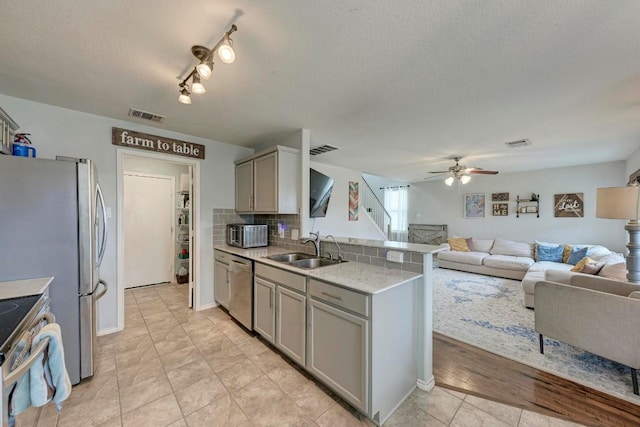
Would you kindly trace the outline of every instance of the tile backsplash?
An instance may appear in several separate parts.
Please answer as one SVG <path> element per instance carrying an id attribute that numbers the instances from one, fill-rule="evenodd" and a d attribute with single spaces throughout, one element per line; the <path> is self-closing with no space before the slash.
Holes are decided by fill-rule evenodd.
<path id="1" fill-rule="evenodd" d="M 269 233 L 268 245 L 275 245 L 294 252 L 314 253 L 314 247 L 311 243 L 307 244 L 291 240 L 291 229 L 300 230 L 300 216 L 295 214 L 291 215 L 277 214 L 237 214 L 234 209 L 213 209 L 213 245 L 224 245 L 226 241 L 226 225 L 234 223 L 257 224 L 267 224 Z M 393 262 L 386 260 L 387 248 L 372 247 L 354 244 L 340 244 L 342 258 L 348 261 L 353 261 L 418 273 L 423 273 L 423 253 L 404 251 L 404 263 Z M 337 257 L 337 249 L 333 241 L 322 241 L 321 246 L 321 255 L 326 257 L 330 253 Z M 278 231 L 278 223 L 285 225 L 284 238 L 280 237 Z"/>

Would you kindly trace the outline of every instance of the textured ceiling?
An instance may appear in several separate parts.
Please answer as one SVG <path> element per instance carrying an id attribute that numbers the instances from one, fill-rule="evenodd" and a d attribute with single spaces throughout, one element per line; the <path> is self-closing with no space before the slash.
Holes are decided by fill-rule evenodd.
<path id="1" fill-rule="evenodd" d="M 0 17 L 0 93 L 124 120 L 130 106 L 167 116 L 159 127 L 239 145 L 255 146 L 299 128 L 311 129 L 312 146 L 330 143 L 342 149 L 312 159 L 398 179 L 416 180 L 453 163 L 444 158 L 462 154 L 467 165 L 509 172 L 626 159 L 640 143 L 640 0 L 434 1 L 280 0 L 268 1 L 85 1 L 4 0 Z M 190 107 L 177 103 L 177 83 L 196 63 L 189 50 L 193 44 L 213 45 L 233 22 L 239 27 L 233 37 L 238 59 L 230 66 L 218 61 L 204 95 L 194 95 Z M 534 145 L 510 151 L 503 142 L 528 137 Z"/>

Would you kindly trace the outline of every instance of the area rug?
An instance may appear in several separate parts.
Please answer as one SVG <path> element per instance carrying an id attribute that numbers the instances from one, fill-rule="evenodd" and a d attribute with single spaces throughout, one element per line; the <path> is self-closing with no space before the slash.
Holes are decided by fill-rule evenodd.
<path id="1" fill-rule="evenodd" d="M 538 336 L 534 329 L 534 311 L 523 307 L 523 295 L 520 281 L 486 276 L 437 268 L 434 272 L 433 289 L 433 327 L 434 331 L 474 346 L 527 365 L 602 391 L 640 405 L 640 397 L 633 394 L 630 371 L 628 367 L 597 356 L 553 339 L 545 339 L 545 355 L 540 354 Z"/>

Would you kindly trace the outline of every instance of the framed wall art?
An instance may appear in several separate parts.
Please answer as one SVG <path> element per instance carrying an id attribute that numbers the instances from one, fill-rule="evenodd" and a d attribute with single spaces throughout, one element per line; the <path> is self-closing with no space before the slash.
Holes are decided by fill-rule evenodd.
<path id="1" fill-rule="evenodd" d="M 509 194 L 508 192 L 504 192 L 502 193 L 492 193 L 492 202 L 505 202 L 509 200 Z"/>
<path id="2" fill-rule="evenodd" d="M 359 194 L 359 183 L 351 181 L 349 183 L 349 221 L 358 221 Z"/>
<path id="3" fill-rule="evenodd" d="M 495 216 L 508 216 L 508 203 L 495 203 L 493 204 L 492 215 Z"/>
<path id="4" fill-rule="evenodd" d="M 485 217 L 485 194 L 477 193 L 470 193 L 464 195 L 464 218 L 481 218 Z"/>
<path id="5" fill-rule="evenodd" d="M 584 217 L 584 200 L 583 193 L 566 193 L 562 194 L 554 194 L 554 217 Z"/>

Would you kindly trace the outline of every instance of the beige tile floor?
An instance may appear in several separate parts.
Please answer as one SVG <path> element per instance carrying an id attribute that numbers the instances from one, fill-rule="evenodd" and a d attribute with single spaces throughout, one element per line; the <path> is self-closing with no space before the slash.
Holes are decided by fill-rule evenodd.
<path id="1" fill-rule="evenodd" d="M 248 334 L 218 308 L 195 313 L 186 307 L 186 285 L 169 284 L 128 290 L 125 294 L 125 310 L 126 328 L 122 332 L 99 338 L 96 373 L 92 380 L 75 386 L 60 415 L 50 406 L 31 410 L 17 417 L 17 427 L 30 426 L 268 426 L 373 426 L 369 420 L 359 420 L 339 398 L 281 357 L 278 353 L 259 339 Z M 386 426 L 487 426 L 544 427 L 577 426 L 575 424 L 442 388 L 437 387 L 429 393 L 417 389 L 387 422 Z"/>

